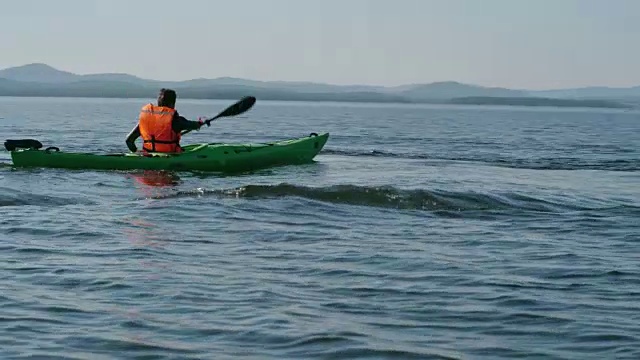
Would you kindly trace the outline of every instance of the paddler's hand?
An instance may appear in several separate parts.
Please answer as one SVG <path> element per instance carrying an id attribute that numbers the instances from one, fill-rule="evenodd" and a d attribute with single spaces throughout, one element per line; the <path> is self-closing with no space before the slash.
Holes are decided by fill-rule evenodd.
<path id="1" fill-rule="evenodd" d="M 197 130 L 198 130 L 206 123 L 203 117 L 199 117 L 198 120 L 199 126 Z"/>

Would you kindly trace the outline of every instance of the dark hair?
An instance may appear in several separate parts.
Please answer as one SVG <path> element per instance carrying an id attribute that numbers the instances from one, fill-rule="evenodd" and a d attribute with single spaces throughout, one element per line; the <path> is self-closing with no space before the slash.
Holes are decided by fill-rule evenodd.
<path id="1" fill-rule="evenodd" d="M 162 88 L 159 93 L 158 100 L 158 106 L 163 106 L 173 108 L 175 107 L 176 100 L 177 96 L 175 91 L 171 89 L 168 89 Z"/>

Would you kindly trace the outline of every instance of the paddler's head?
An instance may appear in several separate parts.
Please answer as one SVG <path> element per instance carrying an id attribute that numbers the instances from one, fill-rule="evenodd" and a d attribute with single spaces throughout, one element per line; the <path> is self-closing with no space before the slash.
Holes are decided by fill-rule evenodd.
<path id="1" fill-rule="evenodd" d="M 171 108 L 175 108 L 175 105 L 177 96 L 175 91 L 171 89 L 167 89 L 163 88 L 160 91 L 158 98 L 158 106 L 162 106 Z"/>

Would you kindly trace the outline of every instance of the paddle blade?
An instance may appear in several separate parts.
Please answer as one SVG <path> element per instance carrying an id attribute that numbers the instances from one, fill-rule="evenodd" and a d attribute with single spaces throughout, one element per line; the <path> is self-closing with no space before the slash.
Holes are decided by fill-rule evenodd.
<path id="1" fill-rule="evenodd" d="M 43 147 L 42 143 L 40 141 L 32 139 L 23 139 L 15 140 L 7 139 L 4 144 L 6 151 L 13 151 L 19 148 L 24 149 L 39 149 Z"/>
<path id="2" fill-rule="evenodd" d="M 252 96 L 246 96 L 234 104 L 225 109 L 225 110 L 211 120 L 221 117 L 235 116 L 243 113 L 247 111 L 252 108 L 256 101 L 256 98 Z"/>

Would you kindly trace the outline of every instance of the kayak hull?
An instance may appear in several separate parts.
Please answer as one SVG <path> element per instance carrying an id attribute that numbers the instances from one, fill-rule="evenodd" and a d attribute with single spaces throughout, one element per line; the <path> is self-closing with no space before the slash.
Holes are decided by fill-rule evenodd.
<path id="1" fill-rule="evenodd" d="M 325 133 L 318 135 L 312 133 L 310 136 L 267 143 L 229 144 L 221 143 L 185 145 L 183 153 L 173 153 L 169 154 L 155 153 L 144 155 L 137 153 L 103 154 L 61 152 L 55 148 L 50 148 L 43 150 L 28 149 L 11 151 L 11 155 L 14 167 L 21 167 L 109 170 L 164 170 L 187 171 L 228 172 L 246 171 L 276 166 L 303 164 L 311 162 L 322 149 L 328 140 L 329 134 Z"/>

